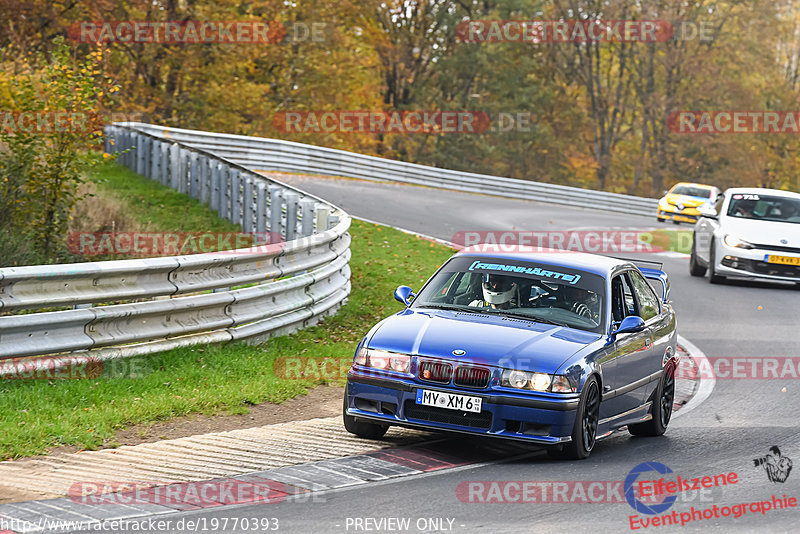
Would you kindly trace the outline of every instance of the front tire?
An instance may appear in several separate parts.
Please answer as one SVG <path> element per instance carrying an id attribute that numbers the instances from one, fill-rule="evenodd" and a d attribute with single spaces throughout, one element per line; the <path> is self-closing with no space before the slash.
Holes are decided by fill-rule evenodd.
<path id="1" fill-rule="evenodd" d="M 347 414 L 347 394 L 346 392 L 343 401 L 343 421 L 345 428 L 348 432 L 365 439 L 379 439 L 383 437 L 388 430 L 388 426 L 364 421 L 359 421 L 353 416 Z"/>
<path id="2" fill-rule="evenodd" d="M 659 436 L 664 434 L 667 428 L 672 415 L 674 398 L 675 384 L 674 376 L 675 372 L 674 367 L 670 367 L 664 370 L 658 386 L 650 399 L 653 402 L 652 419 L 642 423 L 628 425 L 628 431 L 635 436 Z"/>
<path id="3" fill-rule="evenodd" d="M 689 262 L 689 267 L 690 275 L 697 277 L 702 277 L 706 274 L 707 268 L 701 265 L 698 261 L 695 244 L 696 240 L 696 234 L 693 238 Z"/>
<path id="4" fill-rule="evenodd" d="M 580 399 L 572 434 L 572 441 L 560 447 L 552 447 L 547 449 L 548 455 L 552 458 L 558 459 L 581 460 L 587 458 L 591 453 L 596 442 L 596 437 L 599 418 L 600 392 L 598 382 L 595 376 L 591 376 L 586 382 Z"/>
<path id="5" fill-rule="evenodd" d="M 708 267 L 709 281 L 712 284 L 719 284 L 725 281 L 725 276 L 717 275 L 715 268 L 716 264 L 715 251 L 715 245 L 713 240 L 710 247 L 709 258 L 709 263 Z"/>

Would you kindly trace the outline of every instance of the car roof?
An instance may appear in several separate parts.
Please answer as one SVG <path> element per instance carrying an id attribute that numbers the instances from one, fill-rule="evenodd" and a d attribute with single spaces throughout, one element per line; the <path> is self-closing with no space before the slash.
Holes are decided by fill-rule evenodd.
<path id="1" fill-rule="evenodd" d="M 495 245 L 479 244 L 464 249 L 458 252 L 455 256 L 472 256 L 486 260 L 507 259 L 527 261 L 556 266 L 562 266 L 576 269 L 606 277 L 621 268 L 626 267 L 636 268 L 634 264 L 627 260 L 594 254 L 562 250 L 524 246 Z"/>
<path id="2" fill-rule="evenodd" d="M 800 193 L 789 191 L 766 188 L 739 187 L 737 188 L 730 188 L 725 191 L 725 195 L 734 194 L 768 194 L 774 196 L 782 196 L 792 198 L 800 198 Z"/>

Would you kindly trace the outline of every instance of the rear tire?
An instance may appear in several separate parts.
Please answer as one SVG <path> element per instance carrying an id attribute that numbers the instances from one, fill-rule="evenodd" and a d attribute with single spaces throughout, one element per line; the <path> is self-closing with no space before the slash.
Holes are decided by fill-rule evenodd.
<path id="1" fill-rule="evenodd" d="M 715 269 L 716 260 L 715 255 L 714 243 L 713 240 L 710 247 L 709 258 L 709 263 L 708 267 L 709 281 L 712 284 L 719 284 L 724 282 L 725 276 L 717 275 Z"/>
<path id="2" fill-rule="evenodd" d="M 347 414 L 347 394 L 346 392 L 343 401 L 343 421 L 345 428 L 348 432 L 365 439 L 379 439 L 383 437 L 388 430 L 388 426 L 370 422 L 360 421 L 353 416 Z"/>
<path id="3" fill-rule="evenodd" d="M 582 460 L 588 457 L 593 449 L 596 442 L 596 436 L 599 418 L 600 392 L 598 382 L 595 376 L 591 376 L 585 383 L 576 414 L 572 435 L 572 440 L 568 443 L 561 446 L 548 447 L 547 452 L 550 457 L 556 459 Z"/>
<path id="4" fill-rule="evenodd" d="M 707 268 L 699 264 L 696 252 L 696 248 L 695 243 L 696 239 L 696 235 L 693 235 L 693 241 L 690 254 L 689 267 L 690 275 L 697 277 L 702 277 L 706 274 Z"/>
<path id="5" fill-rule="evenodd" d="M 651 397 L 653 403 L 652 412 L 652 419 L 642 423 L 628 425 L 628 429 L 629 433 L 635 436 L 659 436 L 664 434 L 670 421 L 673 408 L 675 385 L 675 371 L 673 367 L 664 370 L 658 386 Z"/>

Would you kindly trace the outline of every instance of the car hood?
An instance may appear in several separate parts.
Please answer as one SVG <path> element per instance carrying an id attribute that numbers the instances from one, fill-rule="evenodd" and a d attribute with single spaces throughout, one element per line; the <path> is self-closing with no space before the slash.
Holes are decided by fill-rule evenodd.
<path id="1" fill-rule="evenodd" d="M 599 334 L 530 321 L 471 313 L 435 310 L 423 310 L 419 311 L 408 309 L 386 319 L 381 323 L 369 342 L 369 347 L 408 354 L 469 361 L 473 363 L 513 368 L 519 366 L 525 369 L 554 373 L 573 354 L 601 338 Z M 464 355 L 457 357 L 453 355 L 453 350 L 464 350 Z"/>
<path id="2" fill-rule="evenodd" d="M 674 194 L 668 194 L 664 197 L 669 204 L 674 205 L 681 204 L 686 207 L 697 207 L 709 201 L 709 198 L 695 197 L 686 195 Z"/>
<path id="3" fill-rule="evenodd" d="M 800 224 L 796 223 L 767 221 L 732 217 L 725 217 L 721 230 L 723 234 L 730 234 L 749 243 L 783 247 L 791 247 L 800 248 Z"/>

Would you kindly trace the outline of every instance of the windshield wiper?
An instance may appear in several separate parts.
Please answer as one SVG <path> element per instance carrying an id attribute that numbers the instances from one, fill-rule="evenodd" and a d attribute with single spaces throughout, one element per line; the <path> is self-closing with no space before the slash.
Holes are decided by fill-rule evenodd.
<path id="1" fill-rule="evenodd" d="M 521 313 L 517 313 L 500 309 L 488 308 L 490 309 L 481 309 L 482 312 L 489 314 L 501 315 L 516 318 L 520 318 L 542 323 L 569 328 L 569 325 L 540 317 L 536 316 L 533 316 Z"/>
<path id="2" fill-rule="evenodd" d="M 456 305 L 436 304 L 417 304 L 421 308 L 425 308 L 445 310 L 456 311 L 474 310 L 474 307 Z"/>

